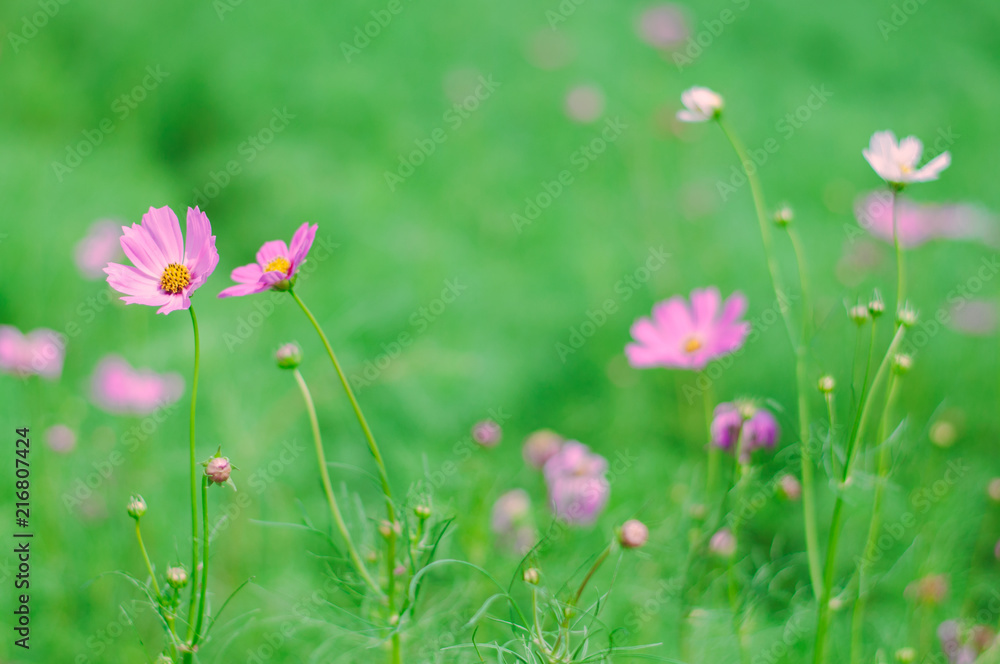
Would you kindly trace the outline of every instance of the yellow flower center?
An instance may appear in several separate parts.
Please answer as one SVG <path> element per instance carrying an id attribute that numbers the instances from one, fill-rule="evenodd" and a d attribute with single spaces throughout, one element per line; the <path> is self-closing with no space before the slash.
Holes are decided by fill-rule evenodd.
<path id="1" fill-rule="evenodd" d="M 905 164 L 901 164 L 900 167 L 902 173 L 904 174 L 908 174 L 912 172 L 913 170 L 909 165 Z"/>
<path id="2" fill-rule="evenodd" d="M 165 269 L 161 277 L 160 284 L 160 288 L 164 291 L 171 294 L 178 294 L 191 282 L 191 275 L 188 269 L 185 265 L 176 263 L 171 263 Z"/>
<path id="3" fill-rule="evenodd" d="M 695 352 L 702 348 L 702 342 L 696 337 L 689 337 L 685 342 L 683 347 L 685 352 L 690 354 Z"/>
<path id="4" fill-rule="evenodd" d="M 264 267 L 264 272 L 277 271 L 287 274 L 290 267 L 290 261 L 283 257 L 277 257 L 272 260 Z"/>

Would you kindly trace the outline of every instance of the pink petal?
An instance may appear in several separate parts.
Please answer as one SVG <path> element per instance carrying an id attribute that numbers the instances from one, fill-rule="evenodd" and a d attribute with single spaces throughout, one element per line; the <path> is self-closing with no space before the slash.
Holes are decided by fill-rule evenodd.
<path id="1" fill-rule="evenodd" d="M 713 287 L 703 289 L 697 289 L 692 291 L 691 296 L 691 303 L 694 316 L 694 327 L 701 330 L 709 329 L 714 323 L 719 307 L 721 299 L 718 289 Z"/>
<path id="2" fill-rule="evenodd" d="M 941 171 L 942 171 L 950 165 L 951 159 L 949 152 L 944 152 L 933 159 L 911 176 L 914 182 L 922 182 L 937 179 Z"/>
<path id="3" fill-rule="evenodd" d="M 726 300 L 718 323 L 720 327 L 725 327 L 730 325 L 735 321 L 744 315 L 748 307 L 748 303 L 747 299 L 742 293 L 737 291 L 730 295 Z"/>
<path id="4" fill-rule="evenodd" d="M 247 284 L 243 283 L 228 287 L 219 293 L 218 297 L 223 298 L 248 295 L 263 292 L 269 289 L 271 285 L 257 283 Z"/>
<path id="5" fill-rule="evenodd" d="M 301 264 L 305 259 L 314 241 L 316 233 L 318 228 L 318 224 L 311 225 L 307 223 L 303 223 L 296 231 L 291 242 L 289 259 L 296 266 Z"/>
<path id="6" fill-rule="evenodd" d="M 650 347 L 654 348 L 662 344 L 662 340 L 659 331 L 651 321 L 647 318 L 640 318 L 631 326 L 631 336 L 635 339 Z"/>
<path id="7" fill-rule="evenodd" d="M 260 279 L 263 273 L 261 266 L 256 263 L 241 266 L 234 269 L 231 273 L 232 280 L 242 284 L 256 284 Z"/>
<path id="8" fill-rule="evenodd" d="M 149 276 L 138 268 L 114 263 L 110 263 L 104 270 L 108 275 L 107 281 L 112 288 L 126 295 L 133 296 L 151 297 L 160 294 L 159 280 Z"/>
<path id="9" fill-rule="evenodd" d="M 288 247 L 283 240 L 275 240 L 266 242 L 257 253 L 256 257 L 257 261 L 261 266 L 265 266 L 274 259 L 280 257 L 288 259 L 289 255 Z"/>
<path id="10" fill-rule="evenodd" d="M 170 263 L 183 263 L 185 258 L 183 240 L 178 219 L 172 210 L 168 206 L 158 208 L 150 207 L 149 211 L 142 217 L 142 226 L 156 245 L 161 249 L 163 257 Z"/>
<path id="11" fill-rule="evenodd" d="M 219 261 L 219 256 L 215 246 L 215 236 L 210 236 L 204 242 L 198 255 L 192 260 L 186 264 L 191 272 L 192 277 L 190 286 L 187 290 L 189 294 L 194 290 L 201 286 L 213 272 Z"/>
<path id="12" fill-rule="evenodd" d="M 177 310 L 186 309 L 190 308 L 190 300 L 187 294 L 182 292 L 178 294 L 166 294 L 168 300 L 161 308 L 157 310 L 157 313 L 165 315 Z"/>
<path id="13" fill-rule="evenodd" d="M 159 279 L 168 263 L 162 252 L 155 242 L 150 239 L 147 232 L 138 224 L 134 224 L 130 227 L 122 227 L 123 234 L 120 240 L 122 249 L 135 266 L 151 277 Z"/>
<path id="14" fill-rule="evenodd" d="M 690 335 L 693 329 L 693 321 L 689 309 L 681 296 L 675 296 L 664 302 L 661 302 L 654 306 L 653 315 L 661 333 L 661 337 L 666 341 L 680 340 Z"/>
<path id="15" fill-rule="evenodd" d="M 198 256 L 194 252 L 201 253 L 202 249 L 206 242 L 212 234 L 210 222 L 206 214 L 197 206 L 193 208 L 188 207 L 186 219 L 186 245 L 187 251 L 185 257 L 185 261 L 193 255 Z"/>
<path id="16" fill-rule="evenodd" d="M 923 148 L 921 141 L 916 136 L 910 136 L 901 140 L 898 149 L 897 156 L 899 162 L 913 166 L 919 161 Z"/>

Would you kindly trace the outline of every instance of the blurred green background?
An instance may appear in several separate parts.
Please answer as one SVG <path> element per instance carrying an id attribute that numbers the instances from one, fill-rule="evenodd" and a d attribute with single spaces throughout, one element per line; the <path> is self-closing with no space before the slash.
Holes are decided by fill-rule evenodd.
<path id="1" fill-rule="evenodd" d="M 202 662 L 244 662 L 287 619 L 296 629 L 270 662 L 369 661 L 371 651 L 341 651 L 344 614 L 325 604 L 309 622 L 292 619 L 292 608 L 322 581 L 324 542 L 307 534 L 267 529 L 251 520 L 298 521 L 303 510 L 328 527 L 304 411 L 292 377 L 275 368 L 271 353 L 286 340 L 302 342 L 331 460 L 368 468 L 370 461 L 343 394 L 302 314 L 288 300 L 238 345 L 230 341 L 267 297 L 215 300 L 233 267 L 249 262 L 262 241 L 289 236 L 304 221 L 319 223 L 318 238 L 336 248 L 297 289 L 322 322 L 350 375 L 358 375 L 404 332 L 415 338 L 359 395 L 387 457 L 397 492 L 452 460 L 474 421 L 504 414 L 504 443 L 463 462 L 434 494 L 435 509 L 457 517 L 444 555 L 470 558 L 507 580 L 518 560 L 494 549 L 485 520 L 494 497 L 518 485 L 533 492 L 541 524 L 546 521 L 541 481 L 520 462 L 519 442 L 534 429 L 549 426 L 611 458 L 620 452 L 638 460 L 614 484 L 610 507 L 596 527 L 567 535 L 548 553 L 542 569 L 558 585 L 594 557 L 617 524 L 634 514 L 651 524 L 651 545 L 622 563 L 605 620 L 615 627 L 677 572 L 685 553 L 687 491 L 703 464 L 703 407 L 684 398 L 692 373 L 630 370 L 622 353 L 631 323 L 661 299 L 710 284 L 747 293 L 753 320 L 773 302 L 748 187 L 723 200 L 716 188 L 737 163 L 717 127 L 674 122 L 682 89 L 705 84 L 725 95 L 728 117 L 751 149 L 774 137 L 781 148 L 759 168 L 769 203 L 788 200 L 805 243 L 821 329 L 811 354 L 810 377 L 829 371 L 848 386 L 855 333 L 842 304 L 894 289 L 891 247 L 877 241 L 870 267 L 835 279 L 837 264 L 856 244 L 853 200 L 880 183 L 860 155 L 873 131 L 888 128 L 932 141 L 950 131 L 953 164 L 939 181 L 912 189 L 920 201 L 969 201 L 1000 210 L 995 174 L 1000 94 L 999 5 L 980 1 L 793 3 L 712 0 L 683 8 L 702 51 L 687 67 L 640 40 L 635 26 L 648 2 L 528 2 L 437 5 L 407 0 L 368 44 L 346 58 L 343 45 L 389 3 L 175 2 L 161 5 L 13 0 L 0 6 L 0 189 L 4 278 L 0 288 L 0 321 L 26 330 L 79 324 L 57 384 L 0 377 L 4 436 L 28 424 L 39 442 L 46 427 L 62 422 L 79 432 L 78 447 L 68 456 L 34 445 L 33 641 L 28 654 L 0 639 L 0 662 L 146 662 L 159 638 L 148 610 L 123 630 L 120 606 L 138 595 L 113 569 L 143 575 L 124 504 L 138 490 L 150 505 L 145 537 L 158 568 L 177 561 L 187 546 L 187 415 L 192 345 L 188 315 L 156 316 L 150 307 L 92 304 L 108 286 L 81 278 L 72 261 L 73 247 L 97 218 L 136 224 L 149 206 L 203 204 L 218 238 L 219 268 L 195 299 L 204 343 L 198 426 L 200 457 L 220 445 L 240 468 L 234 479 L 252 500 L 214 545 L 212 590 L 217 602 L 251 574 L 256 580 L 234 603 Z M 892 549 L 894 564 L 872 601 L 872 647 L 914 645 L 923 628 L 901 589 L 930 571 L 951 574 L 952 592 L 933 619 L 976 613 L 999 580 L 991 549 L 998 532 L 983 489 L 996 464 L 997 338 L 965 336 L 945 327 L 920 350 L 900 400 L 908 421 L 886 521 L 912 507 L 914 492 L 934 485 L 949 460 L 961 459 L 970 469 Z M 108 457 L 138 420 L 104 414 L 88 400 L 89 379 L 99 358 L 112 351 L 138 366 L 184 374 L 188 387 L 175 412 L 78 507 L 65 506 L 62 496 Z M 755 588 L 754 652 L 766 652 L 808 602 L 799 505 L 771 502 L 749 527 L 754 563 L 765 568 Z M 783 410 L 784 446 L 794 445 L 794 371 L 788 341 L 780 324 L 769 326 L 713 385 L 716 397 L 759 396 Z M 461 627 L 492 591 L 464 571 L 436 572 L 422 623 L 407 642 L 412 661 L 447 661 L 452 655 L 416 654 L 418 644 L 468 642 L 472 631 Z M 932 315 L 995 248 L 976 243 L 931 243 L 908 253 L 910 292 L 918 309 Z M 732 661 L 724 607 L 709 592 L 699 634 L 725 636 L 700 642 L 697 661 Z M 625 642 L 666 642 L 655 654 L 675 655 L 676 605 L 654 611 Z M 567 118 L 566 95 L 578 85 L 595 86 L 605 97 L 601 115 L 589 123 Z M 511 219 L 566 169 L 574 179 L 531 224 L 519 230 Z M 556 349 L 610 297 L 619 307 L 581 348 L 563 358 Z M 864 537 L 871 486 L 858 488 L 845 542 L 845 565 Z M 401 184 L 385 177 L 437 129 L 445 138 Z M 614 286 L 662 248 L 670 258 L 625 299 Z M 931 445 L 926 431 L 945 411 L 958 424 L 957 442 L 947 450 Z M 581 172 L 578 150 L 598 137 L 608 121 L 625 127 Z M 412 322 L 452 282 L 465 290 L 425 327 Z M 830 97 L 789 135 L 782 120 L 806 104 L 815 86 Z M 377 491 L 359 474 L 341 470 L 334 479 L 363 496 L 374 519 Z M 253 488 L 288 441 L 306 443 L 305 454 Z M 460 122 L 448 113 L 483 81 L 494 87 Z M 52 164 L 66 161 L 98 129 L 102 140 L 68 172 Z M 812 639 L 806 634 L 774 661 L 798 661 Z M 9 617 L 14 593 L 8 576 L 0 593 L 0 611 Z M 12 514 L 11 473 L 4 471 L 3 515 Z M 289 118 L 268 142 L 264 130 L 278 111 Z M 832 494 L 820 487 L 821 524 L 827 524 Z M 791 250 L 783 240 L 777 244 L 793 284 Z M 779 453 L 762 473 L 765 480 L 785 465 Z M 214 491 L 213 514 L 235 498 Z M 995 298 L 997 284 L 987 283 L 978 297 Z"/>

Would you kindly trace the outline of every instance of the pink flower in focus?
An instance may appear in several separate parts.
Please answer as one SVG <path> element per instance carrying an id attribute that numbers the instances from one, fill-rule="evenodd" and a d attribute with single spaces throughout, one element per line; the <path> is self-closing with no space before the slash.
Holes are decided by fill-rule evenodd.
<path id="1" fill-rule="evenodd" d="M 273 288 L 277 290 L 287 290 L 294 282 L 297 270 L 304 263 L 313 243 L 318 226 L 304 223 L 295 231 L 289 247 L 283 240 L 275 240 L 264 243 L 256 256 L 256 262 L 236 268 L 231 272 L 231 278 L 239 284 L 229 287 L 218 294 L 220 298 L 248 295 L 265 291 Z"/>
<path id="2" fill-rule="evenodd" d="M 122 300 L 128 304 L 140 304 L 159 307 L 157 313 L 165 314 L 190 307 L 190 297 L 214 271 L 219 259 L 208 218 L 198 207 L 187 209 L 186 245 L 182 237 L 179 221 L 171 209 L 165 206 L 160 208 L 151 207 L 142 219 L 142 223 L 122 228 L 121 247 L 135 267 L 110 262 L 103 271 L 108 274 L 107 282 L 116 290 L 126 295 Z"/>
<path id="3" fill-rule="evenodd" d="M 34 374 L 50 380 L 58 379 L 62 371 L 65 353 L 64 340 L 55 332 L 45 328 L 39 328 L 25 335 L 13 326 L 0 325 L 0 371 L 23 378 Z"/>
<path id="4" fill-rule="evenodd" d="M 103 275 L 105 266 L 110 262 L 120 257 L 121 253 L 120 240 L 121 234 L 119 224 L 109 221 L 98 221 L 91 226 L 86 236 L 75 245 L 74 256 L 77 267 L 83 276 L 88 279 L 98 279 Z"/>
<path id="5" fill-rule="evenodd" d="M 921 141 L 912 135 L 897 142 L 895 134 L 891 131 L 876 132 L 871 138 L 869 147 L 863 150 L 863 155 L 877 174 L 890 184 L 900 186 L 910 183 L 936 180 L 941 172 L 951 164 L 950 153 L 944 152 L 937 156 L 921 168 L 916 168 L 924 148 Z"/>
<path id="6" fill-rule="evenodd" d="M 610 484 L 606 477 L 608 465 L 606 458 L 591 452 L 587 446 L 575 441 L 567 441 L 554 456 L 547 461 L 543 470 L 548 489 L 551 507 L 557 518 L 574 525 L 588 525 L 593 523 L 606 506 L 610 493 Z"/>
<path id="7" fill-rule="evenodd" d="M 688 39 L 690 32 L 684 11 L 680 6 L 673 4 L 661 4 L 646 9 L 640 16 L 636 24 L 636 30 L 643 41 L 656 48 L 665 49 L 675 48 Z"/>
<path id="8" fill-rule="evenodd" d="M 739 349 L 743 344 L 750 330 L 750 323 L 740 320 L 747 308 L 746 298 L 738 291 L 721 304 L 719 291 L 715 287 L 692 291 L 690 307 L 680 295 L 654 305 L 652 319 L 642 317 L 633 324 L 631 333 L 636 342 L 628 344 L 625 350 L 630 364 L 637 368 L 664 367 L 700 370 L 713 360 Z"/>
<path id="9" fill-rule="evenodd" d="M 126 360 L 116 355 L 110 355 L 102 359 L 95 370 L 92 380 L 92 398 L 99 407 L 113 414 L 146 415 L 165 405 L 175 402 L 183 394 L 184 382 L 180 375 L 173 373 L 162 375 L 148 369 L 133 369 Z"/>
<path id="10" fill-rule="evenodd" d="M 902 198 L 896 198 L 896 222 L 900 245 L 907 248 L 915 247 L 936 239 L 989 239 L 993 232 L 993 224 L 989 214 L 977 206 L 966 204 L 923 204 Z M 854 209 L 859 225 L 877 237 L 889 243 L 893 242 L 892 198 L 887 192 L 874 192 L 859 199 Z"/>

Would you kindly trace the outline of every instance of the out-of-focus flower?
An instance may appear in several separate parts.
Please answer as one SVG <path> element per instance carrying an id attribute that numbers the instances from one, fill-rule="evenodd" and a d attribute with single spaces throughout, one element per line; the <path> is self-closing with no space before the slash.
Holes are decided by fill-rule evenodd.
<path id="1" fill-rule="evenodd" d="M 49 448 L 58 453 L 67 454 L 76 448 L 77 440 L 77 434 L 69 427 L 62 424 L 57 424 L 48 428 L 45 433 L 45 440 Z"/>
<path id="2" fill-rule="evenodd" d="M 588 525 L 593 523 L 606 506 L 610 493 L 610 484 L 606 477 L 608 465 L 606 458 L 591 452 L 587 446 L 575 441 L 567 441 L 554 456 L 547 461 L 543 470 L 547 485 L 552 510 L 558 518 L 572 525 Z"/>
<path id="3" fill-rule="evenodd" d="M 601 117 L 605 104 L 604 94 L 599 88 L 593 85 L 580 85 L 571 89 L 566 96 L 565 109 L 568 117 L 573 121 L 586 124 L 594 122 Z"/>
<path id="4" fill-rule="evenodd" d="M 649 45 L 659 49 L 673 49 L 686 42 L 690 34 L 690 30 L 685 12 L 681 6 L 668 3 L 648 7 L 640 14 L 636 22 L 636 30 L 641 39 Z"/>
<path id="5" fill-rule="evenodd" d="M 501 442 L 502 436 L 502 428 L 498 423 L 492 420 L 484 420 L 475 424 L 472 429 L 472 436 L 474 441 L 478 444 L 484 447 L 491 448 L 496 446 Z"/>
<path id="6" fill-rule="evenodd" d="M 850 308 L 848 312 L 849 317 L 858 325 L 862 325 L 868 321 L 870 316 L 870 313 L 867 306 L 858 304 Z"/>
<path id="7" fill-rule="evenodd" d="M 743 452 L 748 455 L 759 449 L 773 449 L 780 434 L 780 427 L 771 412 L 760 407 L 743 425 Z"/>
<path id="8" fill-rule="evenodd" d="M 172 209 L 166 207 L 152 208 L 142 217 L 142 223 L 122 228 L 121 247 L 135 267 L 110 262 L 104 270 L 110 286 L 124 295 L 121 299 L 127 304 L 139 304 L 158 307 L 157 313 L 168 314 L 173 311 L 190 308 L 190 297 L 214 271 L 219 259 L 208 218 L 198 207 L 187 209 L 186 244 L 182 236 L 179 222 Z"/>
<path id="9" fill-rule="evenodd" d="M 175 589 L 183 588 L 187 584 L 188 578 L 187 570 L 180 566 L 168 568 L 166 572 L 166 578 L 169 585 Z"/>
<path id="10" fill-rule="evenodd" d="M 916 660 L 917 652 L 915 648 L 909 647 L 905 647 L 897 650 L 894 656 L 896 661 L 900 664 L 911 664 Z"/>
<path id="11" fill-rule="evenodd" d="M 893 363 L 892 367 L 894 372 L 901 375 L 908 373 L 912 369 L 913 359 L 910 355 L 900 353 L 895 355 L 893 358 Z"/>
<path id="12" fill-rule="evenodd" d="M 922 604 L 931 605 L 938 605 L 944 600 L 948 593 L 949 589 L 949 585 L 948 576 L 941 574 L 929 575 L 910 583 L 906 588 L 904 592 L 905 596 L 912 601 Z"/>
<path id="13" fill-rule="evenodd" d="M 275 354 L 275 359 L 278 366 L 284 369 L 295 369 L 301 364 L 302 358 L 302 352 L 298 344 L 292 343 L 287 343 L 280 347 Z"/>
<path id="14" fill-rule="evenodd" d="M 92 380 L 92 398 L 99 407 L 114 414 L 145 415 L 152 413 L 158 408 L 176 402 L 184 391 L 184 382 L 181 376 L 175 373 L 159 374 L 149 369 L 133 369 L 126 360 L 116 355 L 108 355 L 97 365 Z"/>
<path id="15" fill-rule="evenodd" d="M 75 245 L 74 256 L 75 262 L 82 275 L 88 279 L 98 279 L 103 276 L 105 266 L 110 262 L 117 259 L 121 256 L 120 238 L 121 234 L 120 225 L 111 221 L 103 220 L 95 223 L 91 226 L 86 235 Z"/>
<path id="16" fill-rule="evenodd" d="M 932 240 L 943 239 L 962 240 L 989 239 L 995 231 L 995 225 L 992 216 L 979 207 L 967 204 L 925 204 L 897 197 L 895 210 L 897 232 L 900 245 L 907 248 L 913 248 Z M 876 237 L 888 243 L 893 243 L 893 214 L 891 197 L 886 192 L 873 192 L 859 199 L 855 206 L 855 215 L 860 226 Z"/>
<path id="17" fill-rule="evenodd" d="M 732 531 L 727 528 L 722 528 L 712 535 L 709 542 L 709 548 L 710 552 L 722 558 L 728 558 L 734 555 L 736 551 L 737 543 Z"/>
<path id="18" fill-rule="evenodd" d="M 24 378 L 31 375 L 37 375 L 50 380 L 58 379 L 62 371 L 65 352 L 65 346 L 61 337 L 54 331 L 44 328 L 39 328 L 25 335 L 16 328 L 8 325 L 0 325 L 0 371 Z"/>
<path id="19" fill-rule="evenodd" d="M 829 394 L 834 391 L 836 384 L 835 379 L 829 375 L 824 375 L 819 380 L 817 385 L 820 392 L 824 394 Z"/>
<path id="20" fill-rule="evenodd" d="M 738 291 L 722 302 L 718 289 L 713 287 L 691 291 L 690 305 L 679 295 L 654 305 L 653 318 L 641 318 L 632 325 L 631 332 L 634 342 L 626 346 L 626 354 L 631 365 L 638 368 L 665 367 L 701 370 L 712 360 L 733 352 L 742 346 L 750 330 L 750 324 L 740 319 L 747 309 L 747 299 Z"/>
<path id="21" fill-rule="evenodd" d="M 795 476 L 789 474 L 785 474 L 779 479 L 778 484 L 779 492 L 787 499 L 791 501 L 798 501 L 801 497 L 802 489 L 801 484 Z"/>
<path id="22" fill-rule="evenodd" d="M 622 525 L 619 535 L 619 541 L 624 548 L 638 548 L 644 546 L 648 539 L 649 534 L 648 527 L 640 521 L 635 519 L 630 519 Z"/>
<path id="23" fill-rule="evenodd" d="M 532 517 L 530 496 L 522 489 L 514 489 L 501 495 L 493 505 L 491 516 L 491 527 L 498 540 L 504 547 L 518 554 L 522 555 L 531 549 L 537 540 L 537 534 Z"/>
<path id="24" fill-rule="evenodd" d="M 911 183 L 928 181 L 937 179 L 941 171 L 948 167 L 951 161 L 949 152 L 942 153 L 920 168 L 916 168 L 924 149 L 920 140 L 912 135 L 898 142 L 893 131 L 881 131 L 874 134 L 867 149 L 863 150 L 863 155 L 879 176 L 891 185 L 901 186 Z"/>
<path id="25" fill-rule="evenodd" d="M 724 103 L 722 97 L 717 93 L 705 87 L 693 87 L 682 93 L 681 100 L 685 108 L 677 112 L 677 118 L 684 122 L 704 122 L 715 118 L 721 113 Z"/>
<path id="26" fill-rule="evenodd" d="M 775 223 L 779 226 L 786 226 L 792 222 L 794 218 L 794 214 L 790 206 L 786 204 L 784 204 L 775 211 L 773 218 Z"/>
<path id="27" fill-rule="evenodd" d="M 532 567 L 524 570 L 522 577 L 525 582 L 533 585 L 537 585 L 540 580 L 540 574 L 537 568 Z"/>
<path id="28" fill-rule="evenodd" d="M 559 451 L 565 440 L 562 436 L 555 432 L 544 428 L 531 434 L 525 439 L 522 449 L 522 455 L 526 463 L 537 469 L 543 468 L 546 462 Z"/>
<path id="29" fill-rule="evenodd" d="M 956 620 L 947 620 L 940 624 L 937 631 L 942 650 L 950 664 L 973 664 L 981 654 L 991 647 L 995 640 L 995 633 L 991 627 L 980 625 L 966 626 Z"/>
<path id="30" fill-rule="evenodd" d="M 298 270 L 305 261 L 314 240 L 319 225 L 304 223 L 295 231 L 289 247 L 282 239 L 265 242 L 257 253 L 256 262 L 236 268 L 231 273 L 231 278 L 237 285 L 229 287 L 218 294 L 220 298 L 246 295 L 263 292 L 270 289 L 279 290 L 288 290 L 294 283 Z"/>
<path id="31" fill-rule="evenodd" d="M 952 329 L 963 334 L 971 336 L 988 336 L 996 332 L 998 325 L 998 311 L 995 302 L 984 300 L 963 300 L 951 306 L 949 320 L 949 324 Z"/>
<path id="32" fill-rule="evenodd" d="M 712 444 L 721 449 L 729 451 L 733 449 L 738 440 L 743 424 L 743 417 L 738 407 L 734 403 L 725 402 L 716 406 L 710 428 Z"/>

